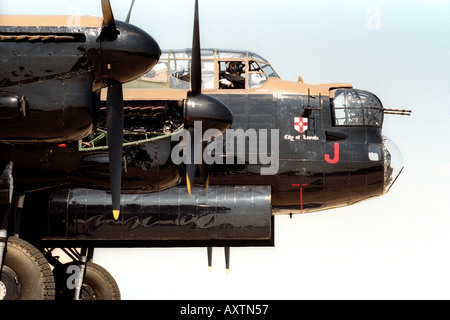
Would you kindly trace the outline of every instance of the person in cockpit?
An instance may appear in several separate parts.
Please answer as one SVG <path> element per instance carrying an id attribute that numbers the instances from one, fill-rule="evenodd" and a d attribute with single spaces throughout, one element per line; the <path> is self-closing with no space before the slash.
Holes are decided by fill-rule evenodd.
<path id="1" fill-rule="evenodd" d="M 244 71 L 244 64 L 241 62 L 233 61 L 229 62 L 226 71 L 220 72 L 219 87 L 222 89 L 245 89 L 245 77 L 241 76 Z"/>

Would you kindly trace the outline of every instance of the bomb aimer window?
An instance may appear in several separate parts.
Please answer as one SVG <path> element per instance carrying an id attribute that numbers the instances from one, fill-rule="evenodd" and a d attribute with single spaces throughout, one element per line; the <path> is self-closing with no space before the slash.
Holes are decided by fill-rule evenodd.
<path id="1" fill-rule="evenodd" d="M 337 89 L 334 94 L 334 98 L 332 100 L 334 126 L 368 126 L 381 127 L 383 120 L 383 111 L 381 101 L 373 94 L 366 91 L 350 89 Z"/>

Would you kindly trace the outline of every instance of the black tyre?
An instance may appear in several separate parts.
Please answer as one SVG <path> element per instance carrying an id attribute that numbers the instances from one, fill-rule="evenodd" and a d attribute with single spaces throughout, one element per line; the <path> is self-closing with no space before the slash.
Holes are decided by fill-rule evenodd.
<path id="1" fill-rule="evenodd" d="M 7 242 L 2 271 L 0 286 L 0 299 L 9 300 L 53 300 L 55 295 L 55 286 L 53 274 L 47 261 L 41 252 L 29 243 L 21 239 L 14 237 L 10 237 Z"/>
<path id="2" fill-rule="evenodd" d="M 80 300 L 120 300 L 121 297 L 119 288 L 115 280 L 109 272 L 101 266 L 91 262 L 87 262 L 85 275 L 80 296 Z M 70 281 L 74 278 L 72 273 L 70 271 L 69 266 L 78 265 L 75 263 L 69 263 L 57 268 L 53 271 L 55 277 L 57 289 L 57 293 L 56 300 L 70 300 L 74 298 L 74 283 Z"/>

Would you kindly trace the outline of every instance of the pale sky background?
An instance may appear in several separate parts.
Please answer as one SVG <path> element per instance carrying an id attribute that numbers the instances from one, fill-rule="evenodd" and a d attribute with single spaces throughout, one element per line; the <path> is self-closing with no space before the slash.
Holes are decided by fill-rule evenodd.
<path id="1" fill-rule="evenodd" d="M 208 273 L 206 248 L 144 249 L 97 249 L 93 260 L 107 269 L 118 282 L 123 299 L 440 299 L 450 299 L 450 150 L 449 146 L 450 32 L 450 1 L 439 0 L 378 1 L 346 1 L 200 0 L 201 44 L 203 48 L 222 48 L 254 51 L 269 60 L 283 79 L 295 81 L 300 74 L 306 83 L 346 82 L 357 88 L 371 91 L 381 99 L 386 108 L 412 109 L 412 117 L 386 116 L 383 130 L 401 149 L 405 165 L 404 171 L 387 195 L 349 207 L 292 217 L 275 217 L 275 248 L 231 248 L 231 273 L 226 276 L 223 248 L 213 248 L 213 271 Z M 136 0 L 131 22 L 150 33 L 164 49 L 190 48 L 192 40 L 194 0 Z M 101 16 L 100 1 L 70 1 L 0 0 L 0 14 L 85 14 Z M 131 0 L 110 0 L 117 20 L 125 20 Z"/>

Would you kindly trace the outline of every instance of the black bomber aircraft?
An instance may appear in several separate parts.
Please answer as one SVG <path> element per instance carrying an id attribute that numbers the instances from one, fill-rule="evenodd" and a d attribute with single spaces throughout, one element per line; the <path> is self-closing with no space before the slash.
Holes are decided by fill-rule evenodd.
<path id="1" fill-rule="evenodd" d="M 213 246 L 224 247 L 227 267 L 232 246 L 274 246 L 274 214 L 297 214 L 341 207 L 382 195 L 388 192 L 403 168 L 400 151 L 382 132 L 384 114 L 409 115 L 410 111 L 384 108 L 379 98 L 371 92 L 355 89 L 350 84 L 338 83 L 313 85 L 282 80 L 267 60 L 253 52 L 217 49 L 200 49 L 198 5 L 196 0 L 192 49 L 164 51 L 149 71 L 120 88 L 124 121 L 121 142 L 121 196 L 120 217 L 110 215 L 113 204 L 111 197 L 109 138 L 108 133 L 111 95 L 117 96 L 119 90 L 108 85 L 107 92 L 92 91 L 95 98 L 90 110 L 96 110 L 93 128 L 66 139 L 51 141 L 37 141 L 38 129 L 29 143 L 3 142 L 0 146 L 0 160 L 6 165 L 1 181 L 14 177 L 14 198 L 9 215 L 8 241 L 0 285 L 0 298 L 85 299 L 120 299 L 120 291 L 112 276 L 104 269 L 91 261 L 95 247 L 207 247 L 209 267 Z M 26 275 L 20 268 L 27 255 L 34 261 L 29 267 L 33 272 Z M 27 92 L 15 93 L 18 106 L 27 98 Z M 59 258 L 61 251 L 70 259 L 68 263 Z M 74 102 L 84 107 L 88 100 L 79 101 L 74 96 Z M 95 64 L 85 62 L 87 70 L 95 69 Z M 116 23 L 120 34 L 125 24 Z M 104 31 L 95 29 L 97 38 Z M 3 191 L 11 184 L 3 183 Z M 37 129 L 43 124 L 36 120 Z M 7 112 L 16 116 L 10 107 Z"/>

